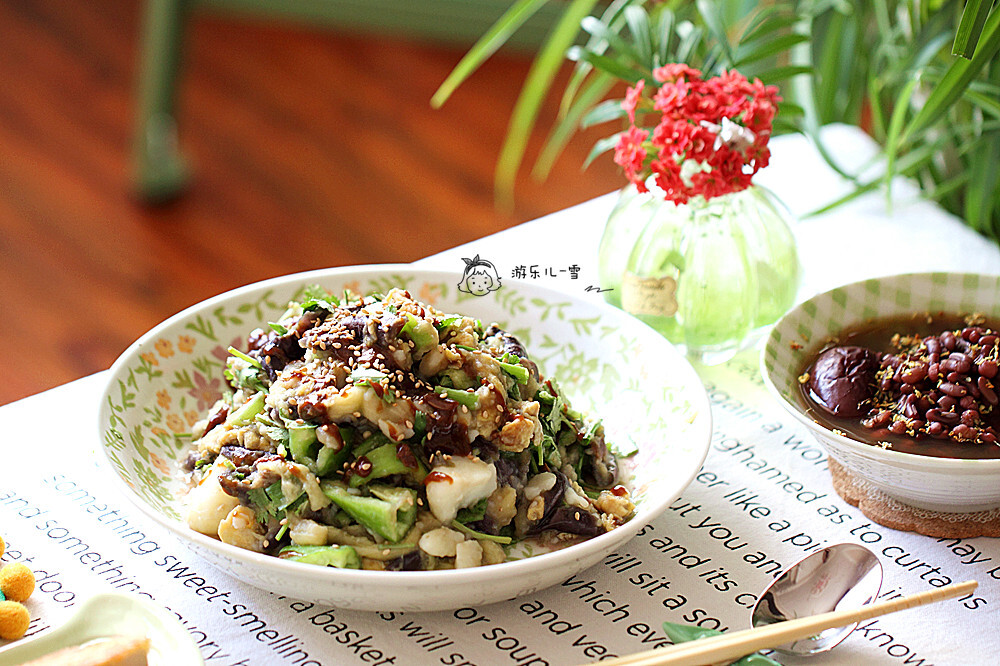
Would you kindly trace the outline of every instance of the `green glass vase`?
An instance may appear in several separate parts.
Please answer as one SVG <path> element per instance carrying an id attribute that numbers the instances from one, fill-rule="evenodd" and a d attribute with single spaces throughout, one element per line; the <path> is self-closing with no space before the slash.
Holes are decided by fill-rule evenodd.
<path id="1" fill-rule="evenodd" d="M 767 190 L 756 185 L 738 192 L 707 199 L 698 196 L 685 204 L 675 204 L 652 193 L 640 193 L 633 184 L 624 189 L 608 220 L 599 249 L 599 274 L 605 299 L 651 325 L 693 359 L 708 365 L 724 362 L 759 339 L 763 331 L 794 304 L 800 283 L 800 265 L 788 210 Z"/>

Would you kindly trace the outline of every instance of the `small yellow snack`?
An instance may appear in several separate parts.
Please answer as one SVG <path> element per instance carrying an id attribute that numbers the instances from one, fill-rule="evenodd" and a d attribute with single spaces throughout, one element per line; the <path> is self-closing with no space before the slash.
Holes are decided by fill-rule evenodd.
<path id="1" fill-rule="evenodd" d="M 21 603 L 14 601 L 2 601 L 0 604 L 0 639 L 9 640 L 15 640 L 24 636 L 30 624 L 30 617 L 28 611 Z"/>
<path id="2" fill-rule="evenodd" d="M 7 599 L 19 602 L 26 601 L 34 591 L 35 583 L 35 578 L 31 569 L 19 561 L 5 565 L 0 571 L 0 590 Z"/>
<path id="3" fill-rule="evenodd" d="M 5 550 L 5 543 L 2 537 L 0 537 L 0 557 L 4 556 Z"/>

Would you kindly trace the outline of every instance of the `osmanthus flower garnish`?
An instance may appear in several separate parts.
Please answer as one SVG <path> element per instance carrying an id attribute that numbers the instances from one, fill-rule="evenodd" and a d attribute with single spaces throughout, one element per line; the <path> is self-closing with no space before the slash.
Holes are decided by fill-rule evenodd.
<path id="1" fill-rule="evenodd" d="M 619 483 L 617 459 L 605 443 L 603 427 L 574 411 L 554 381 L 542 378 L 520 342 L 502 329 L 462 315 L 446 314 L 413 299 L 407 291 L 394 289 L 384 295 L 339 298 L 313 289 L 267 329 L 250 332 L 247 352 L 232 349 L 225 373 L 233 393 L 216 404 L 197 426 L 188 466 L 195 484 L 188 496 L 188 523 L 194 529 L 240 547 L 298 561 L 338 567 L 395 570 L 419 570 L 466 567 L 504 562 L 509 547 L 527 539 L 564 545 L 605 533 L 628 520 L 635 511 L 627 490 Z"/>
<path id="2" fill-rule="evenodd" d="M 738 72 L 731 71 L 703 80 L 701 72 L 683 64 L 669 64 L 653 70 L 653 78 L 660 86 L 648 85 L 644 79 L 628 90 L 622 105 L 628 115 L 629 126 L 618 138 L 614 159 L 640 191 L 648 191 L 647 180 L 651 177 L 666 199 L 681 204 L 698 195 L 707 199 L 746 189 L 757 171 L 767 165 L 770 153 L 767 147 L 779 98 L 776 86 L 766 86 L 758 79 L 750 82 Z M 649 117 L 656 121 L 654 125 L 645 124 Z"/>

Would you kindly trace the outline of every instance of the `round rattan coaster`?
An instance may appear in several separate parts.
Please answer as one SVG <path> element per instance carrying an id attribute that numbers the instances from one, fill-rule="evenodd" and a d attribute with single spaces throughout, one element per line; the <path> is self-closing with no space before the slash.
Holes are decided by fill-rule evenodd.
<path id="1" fill-rule="evenodd" d="M 916 508 L 903 503 L 889 496 L 862 479 L 855 477 L 830 457 L 828 462 L 835 491 L 848 503 L 859 508 L 865 516 L 885 527 L 940 538 L 973 538 L 981 536 L 1000 537 L 1000 509 L 968 513 L 948 513 Z"/>

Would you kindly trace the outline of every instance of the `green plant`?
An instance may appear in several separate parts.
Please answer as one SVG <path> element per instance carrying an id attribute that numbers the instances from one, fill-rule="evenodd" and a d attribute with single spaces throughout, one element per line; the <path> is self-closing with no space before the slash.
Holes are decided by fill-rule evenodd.
<path id="1" fill-rule="evenodd" d="M 863 127 L 883 146 L 884 175 L 867 180 L 845 172 L 857 185 L 853 193 L 832 205 L 885 185 L 897 174 L 915 178 L 925 193 L 989 238 L 1000 239 L 1000 68 L 995 61 L 1000 46 L 1000 11 L 994 11 L 993 0 L 706 0 L 610 0 L 565 0 L 563 13 L 534 60 L 511 118 L 508 134 L 497 163 L 495 186 L 500 197 L 512 197 L 514 178 L 522 167 L 528 137 L 535 129 L 541 106 L 567 56 L 577 64 L 562 94 L 560 111 L 532 171 L 542 179 L 577 129 L 621 119 L 622 84 L 649 77 L 653 68 L 668 62 L 684 62 L 710 75 L 734 68 L 749 77 L 781 85 L 783 100 L 774 132 L 800 131 L 818 139 L 818 128 L 829 122 L 845 122 Z M 532 14 L 551 0 L 519 0 L 470 50 L 432 98 L 437 107 Z M 616 134 L 597 142 L 588 161 L 614 146 Z M 825 146 L 819 145 L 830 163 L 839 170 Z"/>

